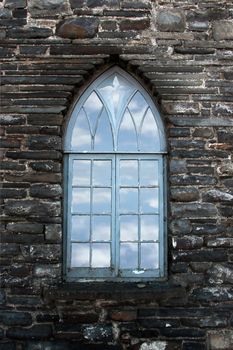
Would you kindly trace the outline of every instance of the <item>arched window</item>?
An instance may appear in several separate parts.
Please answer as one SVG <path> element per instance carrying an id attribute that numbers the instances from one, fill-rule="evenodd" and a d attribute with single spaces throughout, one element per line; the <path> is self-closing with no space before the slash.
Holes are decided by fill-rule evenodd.
<path id="1" fill-rule="evenodd" d="M 163 277 L 165 272 L 165 208 L 166 200 L 164 190 L 164 155 L 166 148 L 163 123 L 157 110 L 150 96 L 136 80 L 118 67 L 114 67 L 103 74 L 90 85 L 74 106 L 66 132 L 65 143 L 66 162 L 65 171 L 65 220 L 66 242 L 65 252 L 66 258 L 66 275 L 69 280 L 91 279 L 96 280 L 123 280 L 136 281 Z"/>

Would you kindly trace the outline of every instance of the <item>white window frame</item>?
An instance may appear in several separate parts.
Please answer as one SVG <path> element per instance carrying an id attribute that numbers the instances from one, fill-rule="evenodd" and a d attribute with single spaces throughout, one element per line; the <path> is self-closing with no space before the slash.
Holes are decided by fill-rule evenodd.
<path id="1" fill-rule="evenodd" d="M 135 79 L 118 67 L 113 67 L 104 73 L 91 84 L 74 105 L 69 122 L 66 129 L 64 144 L 64 229 L 65 236 L 64 241 L 64 277 L 69 281 L 115 281 L 123 282 L 132 281 L 151 281 L 165 278 L 167 269 L 167 231 L 166 227 L 167 207 L 166 178 L 166 143 L 163 123 L 159 113 L 152 99 L 143 87 Z M 129 80 L 144 97 L 152 111 L 157 123 L 160 141 L 160 148 L 154 152 L 127 152 L 125 153 L 115 150 L 111 152 L 107 151 L 99 152 L 94 151 L 82 152 L 72 149 L 71 143 L 72 133 L 76 120 L 78 114 L 87 98 L 96 87 L 99 84 L 114 73 L 119 74 Z M 159 265 L 156 269 L 145 271 L 136 271 L 132 269 L 120 270 L 119 265 L 119 215 L 118 211 L 119 205 L 119 197 L 118 164 L 120 159 L 157 160 L 159 163 L 159 200 L 160 204 L 159 209 Z M 112 196 L 112 242 L 113 246 L 112 253 L 111 268 L 97 268 L 93 269 L 89 268 L 71 267 L 71 218 L 72 182 L 72 162 L 76 159 L 94 160 L 101 159 L 106 160 L 111 158 L 113 172 L 112 187 L 113 185 Z"/>

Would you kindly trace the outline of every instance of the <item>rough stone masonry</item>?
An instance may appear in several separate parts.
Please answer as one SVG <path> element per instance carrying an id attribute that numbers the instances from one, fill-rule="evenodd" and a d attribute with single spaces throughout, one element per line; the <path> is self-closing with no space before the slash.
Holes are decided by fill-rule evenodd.
<path id="1" fill-rule="evenodd" d="M 233 0 L 27 0 L 0 0 L 1 110 L 1 149 L 2 159 L 0 164 L 1 182 L 1 241 L 0 344 L 0 350 L 123 350 L 233 350 L 233 205 L 233 167 L 232 160 L 233 136 Z M 168 159 L 168 281 L 137 286 L 132 284 L 116 285 L 105 283 L 95 286 L 91 283 L 83 285 L 66 283 L 62 277 L 62 249 L 63 161 L 62 140 L 69 109 L 75 99 L 95 76 L 113 64 L 117 64 L 138 79 L 154 97 L 164 121 L 169 146 Z"/>

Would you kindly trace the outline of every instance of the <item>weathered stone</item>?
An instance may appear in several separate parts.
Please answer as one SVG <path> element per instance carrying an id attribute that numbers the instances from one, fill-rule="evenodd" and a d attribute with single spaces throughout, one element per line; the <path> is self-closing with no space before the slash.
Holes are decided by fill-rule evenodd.
<path id="1" fill-rule="evenodd" d="M 225 265 L 215 264 L 214 266 L 210 268 L 207 272 L 209 277 L 209 283 L 214 284 L 220 284 L 218 285 L 227 284 L 233 284 L 233 273 L 232 266 L 230 265 Z"/>
<path id="2" fill-rule="evenodd" d="M 195 137 L 208 138 L 212 138 L 214 134 L 213 133 L 213 129 L 211 128 L 196 128 L 194 132 L 193 131 L 193 136 Z"/>
<path id="3" fill-rule="evenodd" d="M 0 9 L 0 19 L 12 18 L 10 17 L 12 17 L 12 12 L 9 10 L 5 8 L 1 8 L 3 9 Z"/>
<path id="4" fill-rule="evenodd" d="M 22 245 L 21 248 L 22 255 L 26 258 L 40 260 L 51 261 L 58 260 L 61 256 L 61 249 L 60 245 L 52 244 L 46 244 L 42 245 Z"/>
<path id="5" fill-rule="evenodd" d="M 33 271 L 34 275 L 37 277 L 45 277 L 54 278 L 58 278 L 61 272 L 61 268 L 60 265 L 56 264 L 57 265 L 48 264 L 50 265 L 35 265 Z"/>
<path id="6" fill-rule="evenodd" d="M 6 214 L 16 216 L 26 216 L 24 217 L 31 216 L 59 216 L 61 211 L 61 207 L 60 202 L 46 202 L 31 200 L 18 201 L 12 200 L 8 200 L 5 206 L 5 210 Z"/>
<path id="7" fill-rule="evenodd" d="M 214 238 L 208 238 L 206 239 L 206 243 L 208 247 L 233 247 L 233 238 L 227 237 L 218 237 Z"/>
<path id="8" fill-rule="evenodd" d="M 86 340 L 93 341 L 112 341 L 113 339 L 113 334 L 112 327 L 107 325 L 87 325 L 83 327 L 83 335 Z"/>
<path id="9" fill-rule="evenodd" d="M 157 20 L 158 29 L 161 31 L 183 32 L 185 28 L 185 23 L 184 16 L 180 11 L 173 9 L 172 10 L 168 9 L 163 9 L 158 13 Z"/>
<path id="10" fill-rule="evenodd" d="M 170 228 L 173 234 L 186 234 L 191 232 L 192 228 L 191 223 L 190 225 L 190 220 L 189 220 L 185 218 L 180 218 L 182 219 L 176 219 L 172 221 L 171 220 Z"/>
<path id="11" fill-rule="evenodd" d="M 137 319 L 137 314 L 136 310 L 113 310 L 112 312 L 111 310 L 110 316 L 109 314 L 110 319 L 117 321 L 132 321 Z"/>
<path id="12" fill-rule="evenodd" d="M 43 226 L 42 224 L 38 224 L 28 223 L 23 222 L 21 223 L 10 223 L 6 225 L 7 230 L 14 232 L 29 233 L 42 233 L 43 231 Z"/>
<path id="13" fill-rule="evenodd" d="M 169 165 L 170 167 L 170 172 L 171 174 L 175 174 L 186 173 L 187 169 L 186 162 L 185 160 L 171 160 Z"/>
<path id="14" fill-rule="evenodd" d="M 203 245 L 203 239 L 202 237 L 190 236 L 184 236 L 180 237 L 173 237 L 172 240 L 172 244 L 174 249 L 181 249 L 185 250 L 188 249 L 192 249 L 201 248 Z"/>
<path id="15" fill-rule="evenodd" d="M 208 334 L 209 349 L 212 350 L 230 350 L 233 346 L 233 331 L 231 330 L 219 330 L 217 331 L 209 331 Z"/>
<path id="16" fill-rule="evenodd" d="M 32 150 L 44 150 L 48 149 L 57 150 L 61 150 L 61 138 L 57 136 L 32 136 L 28 138 L 28 148 Z"/>
<path id="17" fill-rule="evenodd" d="M 206 346 L 205 342 L 188 341 L 184 341 L 183 343 L 183 347 L 182 350 L 206 350 Z"/>
<path id="18" fill-rule="evenodd" d="M 30 162 L 29 165 L 32 169 L 36 171 L 53 172 L 60 172 L 61 170 L 61 164 L 51 161 L 46 161 L 42 162 Z"/>
<path id="19" fill-rule="evenodd" d="M 10 37 L 15 38 L 35 38 L 33 39 L 40 38 L 46 38 L 52 35 L 53 33 L 51 29 L 49 28 L 30 27 L 26 27 L 19 29 L 18 27 L 17 29 L 15 28 L 9 29 L 8 34 Z"/>
<path id="20" fill-rule="evenodd" d="M 173 258 L 174 261 L 179 262 L 201 262 L 222 261 L 226 261 L 227 257 L 227 255 L 225 251 L 219 250 L 213 251 L 209 249 L 207 250 L 195 250 L 191 251 L 189 250 L 183 251 L 176 251 L 172 254 Z"/>
<path id="21" fill-rule="evenodd" d="M 215 190 L 211 190 L 204 192 L 202 196 L 204 201 L 211 202 L 224 202 L 233 203 L 233 195 L 230 193 L 225 192 L 221 190 L 213 189 Z"/>
<path id="22" fill-rule="evenodd" d="M 97 7 L 103 7 L 101 6 L 112 8 L 110 7 L 117 6 L 119 5 L 119 0 L 87 0 L 87 6 L 92 8 Z"/>
<path id="23" fill-rule="evenodd" d="M 233 39 L 233 21 L 221 20 L 213 23 L 213 35 L 214 39 L 218 41 L 223 40 L 229 40 Z"/>
<path id="24" fill-rule="evenodd" d="M 5 3 L 5 7 L 8 8 L 13 9 L 18 8 L 22 8 L 26 7 L 26 0 L 6 0 Z"/>
<path id="25" fill-rule="evenodd" d="M 62 229 L 61 225 L 57 224 L 46 225 L 45 230 L 45 239 L 48 241 L 57 242 L 61 241 L 62 235 Z"/>
<path id="26" fill-rule="evenodd" d="M 170 102 L 164 101 L 162 104 L 163 110 L 164 108 L 165 113 L 170 114 L 186 114 L 184 115 L 191 114 L 199 114 L 199 107 L 198 103 L 188 102 Z"/>
<path id="27" fill-rule="evenodd" d="M 64 38 L 75 39 L 93 38 L 96 34 L 98 30 L 99 22 L 99 20 L 93 17 L 87 18 L 82 17 L 84 18 L 79 17 L 81 18 L 73 18 L 60 22 L 57 27 L 57 35 Z"/>
<path id="28" fill-rule="evenodd" d="M 32 317 L 30 313 L 22 312 L 16 312 L 11 310 L 11 311 L 0 310 L 0 322 L 8 326 L 17 326 L 15 325 L 27 326 L 32 324 Z"/>
<path id="29" fill-rule="evenodd" d="M 30 195 L 31 197 L 44 198 L 52 198 L 61 197 L 62 193 L 62 189 L 60 185 L 56 184 L 52 185 L 41 185 L 35 184 L 31 186 L 30 191 Z"/>
<path id="30" fill-rule="evenodd" d="M 192 294 L 193 294 L 194 299 L 197 300 L 206 302 L 213 301 L 217 302 L 232 301 L 233 299 L 233 288 L 231 287 L 223 287 L 217 286 L 215 287 L 207 287 L 194 289 Z"/>
<path id="31" fill-rule="evenodd" d="M 0 305 L 4 304 L 5 302 L 5 291 L 1 289 L 0 292 Z"/>
<path id="32" fill-rule="evenodd" d="M 43 18 L 45 16 L 52 17 L 64 14 L 68 14 L 68 9 L 67 2 L 62 0 L 40 0 L 39 2 L 36 0 L 29 0 L 28 3 L 28 8 L 31 16 L 34 17 L 41 17 Z"/>
<path id="33" fill-rule="evenodd" d="M 148 19 L 142 19 L 138 20 L 131 20 L 133 21 L 126 20 L 122 20 L 119 25 L 120 26 L 120 30 L 125 31 L 130 30 L 134 30 L 138 31 L 148 29 L 150 25 L 150 20 Z"/>
<path id="34" fill-rule="evenodd" d="M 217 183 L 217 179 L 216 178 L 212 176 L 196 175 L 189 175 L 183 174 L 185 175 L 173 175 L 170 177 L 170 181 L 172 185 L 177 185 L 181 186 L 188 185 L 200 185 L 198 186 L 205 185 L 214 185 Z M 184 152 L 183 150 L 180 152 Z"/>
<path id="35" fill-rule="evenodd" d="M 177 188 L 171 188 L 171 199 L 182 202 L 189 202 L 194 201 L 199 199 L 199 192 L 196 188 L 188 187 L 181 187 Z"/>

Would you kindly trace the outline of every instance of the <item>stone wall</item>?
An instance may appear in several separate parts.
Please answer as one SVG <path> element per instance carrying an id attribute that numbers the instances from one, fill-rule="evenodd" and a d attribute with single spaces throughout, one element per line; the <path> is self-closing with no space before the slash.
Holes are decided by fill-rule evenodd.
<path id="1" fill-rule="evenodd" d="M 3 159 L 1 163 L 1 239 L 0 350 L 89 350 L 93 349 L 172 350 L 229 350 L 233 348 L 233 232 L 232 227 L 233 179 L 232 151 L 233 145 L 233 4 L 231 0 L 150 0 L 0 0 L 0 49 L 2 77 L 1 106 L 1 143 Z M 169 147 L 168 198 L 169 208 L 168 223 L 168 278 L 166 282 L 155 282 L 148 285 L 74 284 L 68 284 L 62 281 L 62 229 L 63 165 L 62 138 L 68 111 L 75 98 L 96 75 L 116 63 L 140 80 L 157 102 L 166 126 Z"/>

